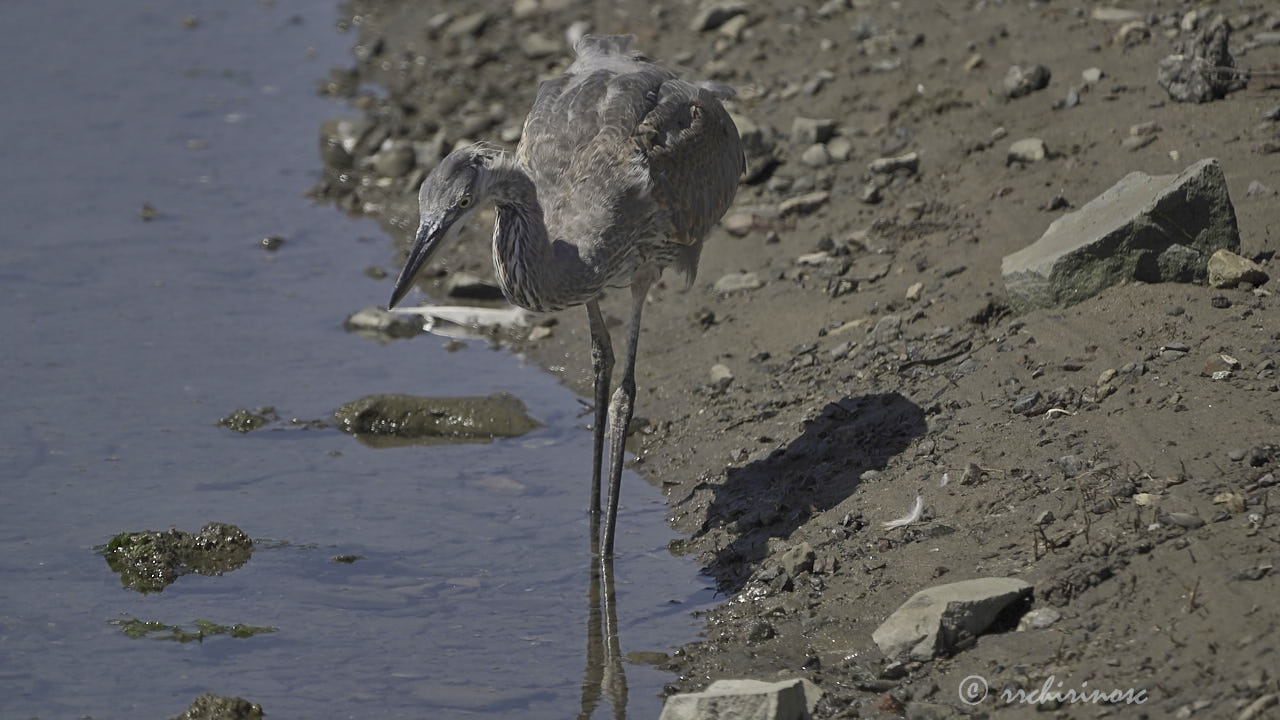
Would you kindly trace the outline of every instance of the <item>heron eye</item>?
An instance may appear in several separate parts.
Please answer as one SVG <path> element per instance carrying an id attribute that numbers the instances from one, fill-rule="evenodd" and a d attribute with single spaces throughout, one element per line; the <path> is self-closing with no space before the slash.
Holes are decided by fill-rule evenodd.
<path id="1" fill-rule="evenodd" d="M 464 196 L 458 200 L 457 205 L 460 209 L 466 209 L 471 206 L 472 202 L 472 196 Z"/>

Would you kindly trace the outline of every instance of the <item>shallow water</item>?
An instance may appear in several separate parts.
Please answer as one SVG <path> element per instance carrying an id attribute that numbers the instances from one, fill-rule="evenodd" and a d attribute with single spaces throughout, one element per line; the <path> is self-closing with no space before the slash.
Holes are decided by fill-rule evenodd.
<path id="1" fill-rule="evenodd" d="M 316 178 L 318 124 L 343 108 L 314 94 L 317 80 L 345 59 L 350 39 L 334 30 L 335 10 L 315 2 L 6 3 L 0 15 L 12 31 L 0 49 L 5 68 L 3 240 L 0 244 L 0 356 L 4 412 L 0 416 L 0 717 L 172 717 L 203 692 L 238 695 L 262 704 L 271 717 L 554 717 L 577 716 L 587 654 L 589 563 L 585 508 L 590 445 L 577 398 L 544 371 L 477 342 L 448 353 L 442 340 L 425 336 L 384 346 L 342 331 L 342 318 L 357 308 L 385 301 L 391 282 L 366 278 L 364 268 L 393 262 L 392 243 L 370 222 L 354 222 L 301 196 Z M 518 395 L 545 427 L 521 438 L 486 444 L 373 450 L 334 430 L 268 429 L 241 436 L 214 425 L 236 407 L 275 406 L 284 417 L 323 418 L 342 403 L 370 393 L 483 394 L 501 390 Z M 625 478 L 616 570 L 621 650 L 666 650 L 698 632 L 690 612 L 712 600 L 693 564 L 669 555 L 662 497 L 630 472 Z M 175 527 L 193 532 L 209 520 L 236 524 L 260 542 L 249 564 L 222 577 L 184 576 L 162 592 L 143 596 L 123 588 L 94 549 L 119 531 Z M 197 619 L 278 627 L 278 632 L 245 639 L 217 637 L 185 644 L 127 637 L 110 620 L 136 618 L 189 626 Z M 656 717 L 664 674 L 646 666 L 626 665 L 631 717 Z M 287 239 L 275 254 L 258 243 L 267 234 Z M 330 561 L 343 553 L 363 556 L 351 565 Z M 150 222 L 139 217 L 144 203 L 159 211 Z"/>

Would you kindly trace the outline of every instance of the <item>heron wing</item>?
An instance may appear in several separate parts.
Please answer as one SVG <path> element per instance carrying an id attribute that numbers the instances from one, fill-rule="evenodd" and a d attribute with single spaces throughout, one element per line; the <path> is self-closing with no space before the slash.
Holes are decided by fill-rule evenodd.
<path id="1" fill-rule="evenodd" d="M 692 278 L 700 243 L 730 205 L 745 162 L 736 128 L 712 89 L 680 81 L 674 74 L 626 50 L 630 36 L 585 36 L 575 49 L 579 55 L 563 76 L 542 83 L 526 122 L 516 157 L 534 181 L 550 233 L 576 244 L 592 266 L 621 270 L 617 255 L 634 253 L 636 240 L 662 235 L 689 249 L 678 254 L 677 264 Z"/>
<path id="2" fill-rule="evenodd" d="M 745 162 L 741 141 L 731 117 L 718 100 L 715 90 L 674 79 L 664 81 L 657 93 L 657 101 L 636 129 L 635 139 L 648 161 L 654 201 L 664 210 L 670 224 L 668 237 L 681 244 L 694 245 L 706 236 L 731 205 Z"/>

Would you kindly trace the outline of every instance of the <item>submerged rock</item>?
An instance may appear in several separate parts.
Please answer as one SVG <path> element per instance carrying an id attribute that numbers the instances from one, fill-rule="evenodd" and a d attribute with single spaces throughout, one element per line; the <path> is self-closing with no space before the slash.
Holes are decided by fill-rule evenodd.
<path id="1" fill-rule="evenodd" d="M 1002 271 L 1011 306 L 1018 312 L 1040 307 L 1066 306 L 1087 299 L 1106 288 L 1130 280 L 1149 282 L 1206 282 L 1208 257 L 1217 249 L 1239 249 L 1240 240 L 1236 218 L 1222 171 L 1216 159 L 1204 159 L 1175 176 L 1152 176 L 1135 171 L 1077 211 L 1058 217 L 1036 243 L 1003 258 Z"/>
<path id="2" fill-rule="evenodd" d="M 541 425 L 529 416 L 523 402 L 508 393 L 499 392 L 486 396 L 436 398 L 398 394 L 371 395 L 343 405 L 332 416 L 339 428 L 371 444 L 398 444 L 446 439 L 459 440 L 487 440 L 497 437 L 512 437 L 521 435 Z"/>
<path id="3" fill-rule="evenodd" d="M 814 683 L 804 679 L 794 679 L 771 683 L 749 679 L 717 680 L 702 692 L 677 694 L 667 698 L 659 720 L 710 720 L 714 718 L 749 718 L 753 720 L 805 720 L 810 717 L 823 693 Z"/>
<path id="4" fill-rule="evenodd" d="M 252 540 L 236 526 L 223 523 L 208 523 L 195 535 L 176 530 L 128 532 L 118 534 L 108 541 L 103 553 L 111 570 L 120 574 L 124 586 L 142 593 L 159 592 L 183 575 L 191 573 L 214 576 L 235 570 L 248 562 L 253 550 Z"/>
<path id="5" fill-rule="evenodd" d="M 1012 604 L 1031 596 L 1033 587 L 1020 579 L 996 577 L 975 579 L 937 586 L 918 592 L 886 619 L 873 633 L 872 638 L 888 659 L 927 661 L 938 655 L 951 653 L 964 648 L 993 623 L 999 614 Z"/>

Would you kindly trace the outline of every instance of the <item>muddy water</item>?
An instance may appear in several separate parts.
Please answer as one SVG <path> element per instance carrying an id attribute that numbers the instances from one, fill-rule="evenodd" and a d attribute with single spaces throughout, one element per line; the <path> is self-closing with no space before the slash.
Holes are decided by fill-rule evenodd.
<path id="1" fill-rule="evenodd" d="M 590 439 L 576 398 L 539 369 L 477 343 L 450 353 L 431 336 L 383 345 L 343 332 L 341 321 L 352 310 L 385 300 L 391 284 L 366 278 L 364 268 L 392 262 L 391 243 L 370 223 L 352 221 L 302 198 L 317 172 L 317 126 L 341 108 L 314 95 L 315 81 L 344 60 L 350 38 L 334 30 L 335 10 L 315 2 L 7 3 L 0 14 L 11 31 L 0 48 L 5 93 L 0 294 L 0 367 L 4 410 L 0 417 L 0 717 L 171 717 L 204 691 L 259 701 L 272 717 L 564 717 L 577 714 L 587 668 L 589 564 L 585 496 Z M 322 419 L 340 404 L 369 393 L 488 394 L 498 390 L 518 395 L 544 427 L 524 437 L 488 444 L 371 450 L 335 430 L 275 427 L 240 436 L 214 424 L 237 407 L 275 406 L 284 418 Z M 661 496 L 636 476 L 626 477 L 616 578 L 621 651 L 665 650 L 697 633 L 690 611 L 712 600 L 694 565 L 669 556 Z M 222 577 L 187 575 L 160 593 L 142 596 L 123 587 L 94 549 L 118 531 L 175 527 L 194 532 L 207 521 L 233 522 L 258 541 L 248 564 Z M 128 638 L 112 621 L 132 618 L 191 627 L 195 620 L 277 627 L 275 633 L 183 643 Z M 625 665 L 631 717 L 655 717 L 665 675 L 645 665 Z M 268 234 L 286 239 L 275 253 L 259 243 Z M 361 556 L 353 565 L 331 561 L 339 555 Z"/>

